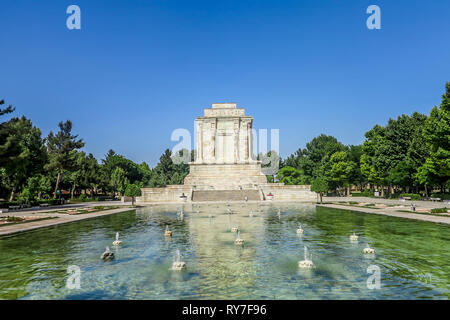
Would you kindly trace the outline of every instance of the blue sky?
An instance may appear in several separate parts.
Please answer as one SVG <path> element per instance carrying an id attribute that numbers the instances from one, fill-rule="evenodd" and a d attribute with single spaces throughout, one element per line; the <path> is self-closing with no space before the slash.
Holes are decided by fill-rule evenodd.
<path id="1" fill-rule="evenodd" d="M 98 1 L 94 0 L 48 1 L 1 0 L 0 5 L 0 97 L 16 107 L 15 115 L 25 114 L 47 135 L 50 130 L 56 130 L 58 121 L 69 119 L 74 122 L 74 129 L 86 142 L 85 150 L 100 158 L 111 148 L 137 162 L 145 161 L 154 166 L 164 150 L 177 144 L 169 139 L 175 128 L 193 129 L 193 119 L 214 102 L 235 102 L 255 118 L 254 128 L 280 128 L 280 153 L 284 158 L 321 133 L 333 135 L 345 144 L 358 144 L 363 141 L 365 132 L 377 124 L 385 124 L 389 118 L 418 111 L 427 114 L 432 107 L 439 104 L 445 82 L 450 80 L 450 1 L 379 0 L 237 1 L 161 1 Z M 68 30 L 66 26 L 66 7 L 76 3 L 81 9 L 82 30 Z M 366 26 L 366 9 L 371 3 L 381 7 L 381 30 L 369 30 Z"/>

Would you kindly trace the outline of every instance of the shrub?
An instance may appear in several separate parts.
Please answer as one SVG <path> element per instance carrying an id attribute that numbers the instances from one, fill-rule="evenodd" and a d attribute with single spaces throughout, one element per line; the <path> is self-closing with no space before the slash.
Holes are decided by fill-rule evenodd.
<path id="1" fill-rule="evenodd" d="M 441 198 L 443 200 L 450 200 L 450 193 L 434 193 L 429 196 L 432 198 Z"/>
<path id="2" fill-rule="evenodd" d="M 352 196 L 357 197 L 373 197 L 374 195 L 373 191 L 371 190 L 364 190 L 361 192 L 352 192 Z"/>
<path id="3" fill-rule="evenodd" d="M 420 194 L 413 194 L 405 193 L 403 194 L 399 194 L 399 197 L 410 197 L 412 201 L 413 200 L 421 200 L 421 198 L 422 198 Z"/>
<path id="4" fill-rule="evenodd" d="M 448 211 L 448 209 L 446 208 L 434 208 L 433 210 L 432 208 L 430 212 L 433 213 L 447 213 Z"/>
<path id="5" fill-rule="evenodd" d="M 9 222 L 14 222 L 23 221 L 24 219 L 24 218 L 16 216 L 7 216 L 6 220 Z"/>

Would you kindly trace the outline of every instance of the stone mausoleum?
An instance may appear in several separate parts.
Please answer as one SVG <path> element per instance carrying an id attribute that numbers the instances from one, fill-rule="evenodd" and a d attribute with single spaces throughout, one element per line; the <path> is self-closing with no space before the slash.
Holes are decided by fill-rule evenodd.
<path id="1" fill-rule="evenodd" d="M 268 183 L 266 178 L 261 169 L 261 161 L 255 160 L 253 154 L 253 137 L 252 133 L 253 117 L 245 115 L 244 108 L 237 108 L 235 103 L 214 103 L 211 108 L 204 109 L 204 115 L 196 118 L 195 125 L 195 160 L 189 163 L 190 172 L 186 177 L 183 185 L 170 185 L 164 188 L 142 188 L 142 196 L 137 198 L 137 202 L 143 203 L 147 202 L 202 201 L 243 201 L 244 199 L 253 200 L 314 201 L 317 195 L 310 191 L 310 187 L 305 185 L 299 186 L 287 186 L 282 183 Z"/>

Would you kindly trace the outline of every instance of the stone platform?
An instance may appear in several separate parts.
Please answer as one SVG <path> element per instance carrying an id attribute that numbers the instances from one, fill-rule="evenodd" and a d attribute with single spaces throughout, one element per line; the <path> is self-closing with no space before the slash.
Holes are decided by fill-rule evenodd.
<path id="1" fill-rule="evenodd" d="M 201 190 L 193 192 L 192 201 L 195 202 L 212 202 L 223 201 L 224 198 L 227 201 L 243 201 L 247 196 L 247 200 L 252 201 L 258 201 L 262 200 L 262 193 L 258 190 Z"/>
<path id="2" fill-rule="evenodd" d="M 190 172 L 184 181 L 184 185 L 194 187 L 198 190 L 215 190 L 219 189 L 224 190 L 251 189 L 255 186 L 266 183 L 267 179 L 265 175 L 261 173 L 261 165 L 258 161 L 254 163 L 234 164 L 202 164 L 190 163 Z"/>

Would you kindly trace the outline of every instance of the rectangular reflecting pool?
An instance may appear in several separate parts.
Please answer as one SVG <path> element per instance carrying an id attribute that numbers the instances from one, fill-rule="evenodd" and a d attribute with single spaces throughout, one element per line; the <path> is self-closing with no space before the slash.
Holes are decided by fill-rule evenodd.
<path id="1" fill-rule="evenodd" d="M 231 215 L 226 204 L 181 205 L 155 205 L 118 214 L 0 238 L 0 299 L 448 299 L 450 295 L 450 226 L 404 219 L 318 207 L 306 204 L 248 204 L 230 204 Z M 314 269 L 299 269 L 298 262 L 304 259 L 304 246 L 311 252 Z M 171 269 L 177 249 L 181 254 L 181 260 L 187 264 L 183 272 Z M 108 245 L 115 256 L 114 260 L 104 261 L 99 258 Z M 231 231 L 236 226 L 244 243 L 235 245 L 236 233 Z M 375 251 L 375 255 L 362 254 L 368 243 Z M 112 246 L 117 231 L 120 235 L 121 246 Z M 79 270 L 79 288 L 73 288 L 77 274 L 74 270 Z M 360 237 L 357 242 L 350 241 L 349 236 L 354 233 Z M 171 237 L 165 236 L 166 225 L 173 232 Z M 301 223 L 304 234 L 295 232 Z"/>

